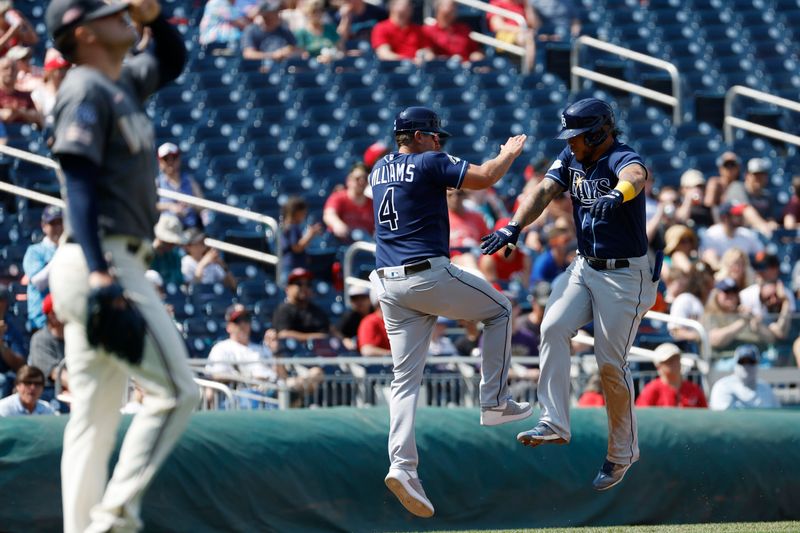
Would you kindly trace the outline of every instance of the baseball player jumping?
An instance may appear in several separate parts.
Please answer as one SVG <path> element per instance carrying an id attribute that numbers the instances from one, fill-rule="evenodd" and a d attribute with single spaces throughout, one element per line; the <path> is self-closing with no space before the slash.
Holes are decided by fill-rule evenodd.
<path id="1" fill-rule="evenodd" d="M 63 170 L 62 195 L 67 203 L 66 229 L 52 266 L 51 286 L 56 314 L 65 322 L 65 349 L 73 402 L 65 432 L 61 471 L 65 533 L 139 530 L 142 526 L 139 516 L 143 492 L 183 431 L 199 395 L 188 365 L 185 345 L 145 273 L 152 254 L 153 229 L 157 219 L 155 180 L 156 172 L 153 128 L 144 110 L 143 100 L 179 75 L 187 58 L 182 38 L 161 13 L 157 0 L 132 0 L 128 3 L 109 3 L 102 0 L 52 0 L 46 10 L 46 22 L 56 48 L 76 66 L 66 75 L 56 101 L 53 151 Z M 107 472 L 129 376 L 133 376 L 145 392 L 143 407 L 130 424 L 110 482 Z M 122 63 L 137 36 L 130 19 L 151 27 L 155 50 Z"/>
<path id="2" fill-rule="evenodd" d="M 595 350 L 607 404 L 609 433 L 607 458 L 593 482 L 595 490 L 606 490 L 620 482 L 628 469 L 639 457 L 633 387 L 627 356 L 642 317 L 655 301 L 659 263 L 652 268 L 646 254 L 645 199 L 640 193 L 647 178 L 647 171 L 639 155 L 618 140 L 612 108 L 600 99 L 588 98 L 570 105 L 562 114 L 562 129 L 557 138 L 567 140 L 567 144 L 532 194 L 519 208 L 507 226 L 483 238 L 483 254 L 492 254 L 506 246 L 506 253 L 515 246 L 521 228 L 537 219 L 552 199 L 568 189 L 572 199 L 575 224 L 578 229 L 578 255 L 565 274 L 556 280 L 547 305 L 541 329 L 540 374 L 538 393 L 542 408 L 541 420 L 533 429 L 520 433 L 516 439 L 524 445 L 535 446 L 545 443 L 563 444 L 569 442 L 570 340 L 579 328 L 594 320 Z"/>
<path id="3" fill-rule="evenodd" d="M 409 107 L 395 116 L 394 131 L 398 149 L 379 160 L 368 177 L 373 191 L 377 249 L 376 268 L 369 277 L 379 298 L 390 343 L 394 367 L 394 378 L 391 386 L 389 452 L 391 464 L 385 483 L 409 512 L 421 517 L 430 517 L 435 513 L 417 475 L 418 458 L 414 430 L 417 400 L 433 329 L 438 316 L 484 322 L 482 377 L 480 385 L 481 425 L 497 425 L 529 417 L 532 411 L 528 403 L 517 403 L 510 399 L 507 384 L 510 354 L 511 306 L 507 298 L 485 281 L 451 264 L 449 258 L 449 222 L 446 199 L 447 188 L 485 189 L 497 182 L 521 153 L 526 137 L 522 135 L 509 138 L 497 157 L 478 166 L 442 152 L 440 140 L 448 136 L 435 112 L 425 107 Z"/>

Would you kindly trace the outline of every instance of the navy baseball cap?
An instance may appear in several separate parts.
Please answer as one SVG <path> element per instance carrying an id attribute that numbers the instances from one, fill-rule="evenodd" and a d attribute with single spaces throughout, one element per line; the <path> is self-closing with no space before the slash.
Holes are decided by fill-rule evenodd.
<path id="1" fill-rule="evenodd" d="M 756 363 L 759 361 L 760 356 L 758 348 L 752 344 L 744 344 L 737 347 L 734 353 L 734 359 L 737 363 L 744 359 L 749 359 Z"/>
<path id="2" fill-rule="evenodd" d="M 411 131 L 419 131 L 432 133 L 436 133 L 442 138 L 451 137 L 450 133 L 442 128 L 440 117 L 431 109 L 420 106 L 413 106 L 405 109 L 397 114 L 394 123 L 393 129 L 395 133 Z"/>
<path id="3" fill-rule="evenodd" d="M 128 9 L 128 2 L 122 1 L 115 1 L 105 2 L 101 0 L 53 0 L 48 6 L 45 16 L 46 24 L 51 37 L 54 41 L 68 30 L 86 22 L 106 17 Z"/>
<path id="4" fill-rule="evenodd" d="M 609 104 L 601 100 L 594 98 L 586 98 L 573 103 L 564 110 L 561 117 L 561 124 L 562 128 L 555 138 L 565 140 L 575 137 L 583 133 L 596 133 L 606 124 L 614 125 L 614 117 L 612 108 Z"/>
<path id="5" fill-rule="evenodd" d="M 56 206 L 50 205 L 43 210 L 41 219 L 42 223 L 49 224 L 56 220 L 63 220 L 63 214 L 62 209 Z"/>
<path id="6" fill-rule="evenodd" d="M 735 291 L 738 292 L 738 287 L 734 279 L 730 278 L 731 277 L 726 277 L 716 283 L 715 288 L 723 292 L 731 292 Z"/>

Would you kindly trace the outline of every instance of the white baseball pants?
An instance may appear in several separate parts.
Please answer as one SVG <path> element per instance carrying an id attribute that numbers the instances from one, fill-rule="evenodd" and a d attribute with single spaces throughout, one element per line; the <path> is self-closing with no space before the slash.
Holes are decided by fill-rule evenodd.
<path id="1" fill-rule="evenodd" d="M 56 314 L 65 324 L 65 351 L 72 401 L 70 418 L 65 430 L 61 468 L 64 533 L 92 531 L 136 531 L 142 527 L 139 516 L 143 492 L 185 428 L 191 412 L 199 400 L 199 394 L 186 360 L 188 356 L 183 340 L 170 319 L 153 285 L 144 277 L 151 246 L 128 237 L 110 237 L 103 240 L 103 250 L 110 256 L 115 276 L 146 320 L 148 331 L 142 365 L 133 366 L 110 354 L 92 348 L 88 343 L 85 330 L 88 288 L 88 269 L 79 244 L 62 244 L 54 257 L 50 281 Z M 133 377 L 145 392 L 142 410 L 134 416 L 123 442 L 112 478 L 108 481 L 108 462 L 115 443 L 121 408 L 129 377 Z"/>

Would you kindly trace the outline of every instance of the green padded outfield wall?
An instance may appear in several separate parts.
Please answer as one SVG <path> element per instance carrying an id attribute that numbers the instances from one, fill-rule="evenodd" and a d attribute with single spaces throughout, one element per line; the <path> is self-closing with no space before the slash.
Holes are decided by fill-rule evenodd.
<path id="1" fill-rule="evenodd" d="M 622 484 L 606 493 L 595 493 L 589 484 L 604 458 L 606 443 L 606 417 L 603 409 L 573 409 L 573 442 L 567 446 L 522 447 L 514 440 L 517 432 L 530 426 L 535 419 L 492 428 L 480 427 L 477 409 L 420 409 L 417 420 L 417 437 L 421 455 L 420 475 L 437 514 L 431 520 L 415 519 L 404 510 L 384 486 L 388 413 L 386 409 L 336 409 L 249 413 L 202 413 L 194 415 L 188 430 L 143 499 L 147 532 L 264 531 L 355 531 L 508 528 L 595 525 L 800 520 L 800 411 L 713 412 L 697 410 L 639 409 L 641 458 Z M 0 532 L 58 531 L 60 522 L 59 458 L 65 417 L 0 419 Z"/>

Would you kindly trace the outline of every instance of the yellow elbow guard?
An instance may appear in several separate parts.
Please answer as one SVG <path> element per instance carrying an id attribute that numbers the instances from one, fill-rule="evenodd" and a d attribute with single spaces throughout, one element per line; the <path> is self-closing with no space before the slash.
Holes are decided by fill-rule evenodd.
<path id="1" fill-rule="evenodd" d="M 631 182 L 622 180 L 619 180 L 615 188 L 617 190 L 621 192 L 623 197 L 623 202 L 631 201 L 637 194 L 635 188 Z"/>

